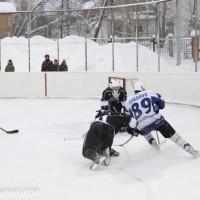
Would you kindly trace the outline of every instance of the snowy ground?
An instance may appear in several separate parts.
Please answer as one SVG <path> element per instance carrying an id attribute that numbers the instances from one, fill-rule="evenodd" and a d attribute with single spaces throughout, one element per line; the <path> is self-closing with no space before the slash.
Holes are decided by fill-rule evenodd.
<path id="1" fill-rule="evenodd" d="M 7 130 L 18 129 L 21 131 L 17 134 L 9 135 L 1 131 L 0 140 L 0 199 L 32 200 L 30 199 L 47 200 L 100 200 L 104 199 L 115 200 L 189 200 L 200 200 L 200 159 L 194 159 L 172 142 L 168 141 L 161 146 L 162 150 L 160 154 L 156 153 L 141 136 L 133 139 L 124 147 L 113 147 L 121 153 L 120 157 L 113 158 L 110 166 L 100 166 L 95 172 L 89 169 L 91 162 L 83 157 L 81 153 L 83 140 L 64 141 L 65 137 L 79 136 L 83 135 L 88 128 L 95 115 L 95 111 L 99 109 L 99 100 L 84 99 L 0 99 L 0 116 L 1 126 Z M 200 108 L 194 107 L 167 104 L 166 109 L 161 112 L 181 135 L 196 148 L 200 149 L 199 143 L 200 137 L 199 133 L 200 127 Z M 37 191 L 37 195 L 26 198 L 26 195 L 21 195 L 15 191 L 32 190 Z M 116 136 L 114 143 L 118 144 L 126 140 L 130 136 L 121 134 Z M 6 190 L 12 191 L 16 193 L 5 193 Z"/>
<path id="2" fill-rule="evenodd" d="M 12 59 L 15 67 L 15 72 L 29 72 L 28 39 L 21 37 L 20 38 L 14 37 L 7 37 L 1 40 L 1 59 L 0 64 L 3 73 L 9 59 Z M 85 71 L 85 38 L 74 36 L 68 36 L 59 40 L 59 54 L 60 64 L 63 59 L 67 61 L 69 72 Z M 110 43 L 104 45 L 100 45 L 91 40 L 87 40 L 87 70 L 92 71 L 105 72 L 112 71 L 112 44 Z M 58 59 L 57 41 L 45 38 L 41 36 L 35 36 L 30 39 L 31 44 L 30 51 L 30 72 L 40 72 L 42 62 L 44 59 L 44 55 L 49 54 L 51 60 Z M 114 46 L 115 50 L 114 58 L 115 60 L 115 67 L 114 71 L 119 72 L 137 72 L 136 61 L 136 42 L 131 42 L 122 44 L 116 42 Z M 148 48 L 140 45 L 138 47 L 138 63 L 139 72 L 158 72 L 158 55 Z M 195 65 L 192 59 L 186 60 L 182 60 L 180 66 L 176 66 L 176 59 L 171 60 L 167 60 L 161 57 L 160 60 L 160 72 L 195 72 Z M 200 72 L 200 62 L 197 63 L 197 71 Z"/>

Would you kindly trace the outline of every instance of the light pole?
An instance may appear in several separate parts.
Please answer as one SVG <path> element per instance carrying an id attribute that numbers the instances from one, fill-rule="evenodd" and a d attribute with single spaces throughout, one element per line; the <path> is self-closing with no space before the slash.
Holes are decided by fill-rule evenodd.
<path id="1" fill-rule="evenodd" d="M 176 21 L 176 41 L 177 45 L 176 43 L 177 47 L 177 61 L 176 65 L 179 66 L 181 63 L 181 51 L 180 36 L 180 26 L 181 22 L 180 15 L 180 0 L 176 0 L 176 8 L 177 12 Z"/>
<path id="2" fill-rule="evenodd" d="M 114 60 L 114 37 L 115 39 L 114 34 L 114 11 L 112 7 L 111 10 L 111 28 L 112 42 L 112 70 L 113 72 L 115 67 L 113 66 L 115 65 Z M 111 0 L 111 6 L 113 6 L 113 0 Z"/>
<path id="3" fill-rule="evenodd" d="M 199 58 L 199 54 L 198 50 L 199 52 L 198 44 L 199 46 L 198 42 L 199 40 L 197 38 L 197 17 L 198 19 L 197 12 L 197 0 L 194 0 L 194 15 L 195 19 L 194 17 L 195 23 L 194 22 L 195 26 L 194 24 L 195 28 L 195 43 L 196 41 L 195 46 L 195 72 L 197 72 L 197 63 Z"/>
<path id="4" fill-rule="evenodd" d="M 29 67 L 29 73 L 30 71 L 30 52 L 31 54 L 30 47 L 30 43 L 31 29 L 31 11 L 30 13 L 31 9 L 31 0 L 29 0 L 28 3 L 28 12 L 29 10 L 28 17 L 28 61 L 29 65 L 28 63 Z"/>

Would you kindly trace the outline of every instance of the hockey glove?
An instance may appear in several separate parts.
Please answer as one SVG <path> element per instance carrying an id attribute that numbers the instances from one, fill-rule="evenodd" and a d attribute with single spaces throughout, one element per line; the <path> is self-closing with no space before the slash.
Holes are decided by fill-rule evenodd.
<path id="1" fill-rule="evenodd" d="M 105 110 L 102 109 L 97 111 L 96 110 L 97 114 L 95 115 L 95 119 L 100 117 L 104 115 Z"/>
<path id="2" fill-rule="evenodd" d="M 154 105 L 154 109 L 156 114 L 160 113 L 159 112 L 159 106 L 155 104 Z"/>
<path id="3" fill-rule="evenodd" d="M 133 136 L 137 137 L 139 135 L 139 131 L 136 129 L 132 129 L 134 128 L 127 127 L 126 129 L 127 133 Z"/>
<path id="4" fill-rule="evenodd" d="M 118 101 L 118 99 L 116 99 L 113 97 L 111 97 L 108 101 L 109 105 L 110 104 L 114 102 Z"/>

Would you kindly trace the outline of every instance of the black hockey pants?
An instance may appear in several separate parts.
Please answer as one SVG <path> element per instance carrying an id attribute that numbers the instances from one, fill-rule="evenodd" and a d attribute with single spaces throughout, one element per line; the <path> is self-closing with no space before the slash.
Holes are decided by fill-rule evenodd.
<path id="1" fill-rule="evenodd" d="M 105 149 L 112 146 L 114 135 L 114 131 L 113 127 L 107 124 L 100 122 L 96 122 L 92 124 L 88 132 L 83 145 L 82 155 L 86 158 L 93 160 L 95 159 L 96 155 L 96 153 L 101 154 L 102 154 Z"/>
<path id="2" fill-rule="evenodd" d="M 160 127 L 155 130 L 159 131 L 165 138 L 169 138 L 173 136 L 171 135 L 174 135 L 175 131 L 176 132 L 170 124 L 165 120 L 165 121 Z"/>

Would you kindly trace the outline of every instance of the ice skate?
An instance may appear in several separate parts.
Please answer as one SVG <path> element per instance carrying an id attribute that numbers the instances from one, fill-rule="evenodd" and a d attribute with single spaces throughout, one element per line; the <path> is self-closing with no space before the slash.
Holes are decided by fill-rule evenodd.
<path id="1" fill-rule="evenodd" d="M 110 151 L 110 155 L 111 157 L 118 156 L 121 154 L 115 150 L 111 148 Z"/>
<path id="2" fill-rule="evenodd" d="M 185 145 L 185 148 L 184 148 L 186 152 L 190 153 L 194 158 L 200 157 L 199 156 L 199 151 L 198 150 L 194 150 L 192 146 L 189 144 Z"/>
<path id="3" fill-rule="evenodd" d="M 110 155 L 110 149 L 109 148 L 105 149 L 105 150 L 103 155 L 107 157 L 106 158 L 104 161 L 104 165 L 106 166 L 110 165 L 111 160 Z"/>
<path id="4" fill-rule="evenodd" d="M 90 167 L 91 170 L 94 170 L 102 163 L 102 161 L 103 163 L 106 158 L 106 156 L 97 154 L 94 161 Z"/>

